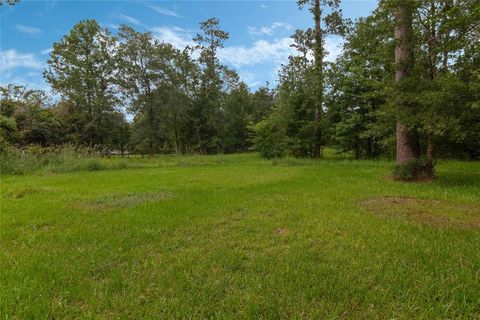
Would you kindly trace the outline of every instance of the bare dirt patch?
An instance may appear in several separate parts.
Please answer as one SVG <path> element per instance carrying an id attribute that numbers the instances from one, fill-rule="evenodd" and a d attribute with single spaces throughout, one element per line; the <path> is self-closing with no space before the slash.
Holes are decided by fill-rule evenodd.
<path id="1" fill-rule="evenodd" d="M 147 202 L 154 202 L 171 198 L 174 196 L 168 192 L 153 192 L 151 193 L 138 193 L 115 195 L 109 195 L 100 197 L 90 200 L 78 201 L 71 205 L 75 208 L 82 209 L 103 211 L 115 209 L 129 208 L 134 207 Z"/>
<path id="2" fill-rule="evenodd" d="M 465 204 L 452 203 L 447 201 L 422 199 L 405 197 L 383 197 L 379 198 L 366 199 L 360 202 L 360 206 L 375 214 L 387 217 L 393 217 L 407 219 L 413 222 L 430 225 L 441 228 L 480 229 L 480 206 Z"/>
<path id="3" fill-rule="evenodd" d="M 6 195 L 13 199 L 19 199 L 29 195 L 37 193 L 42 191 L 41 189 L 32 187 L 26 187 L 22 188 L 19 188 L 11 191 Z"/>
<path id="4" fill-rule="evenodd" d="M 277 228 L 276 230 L 275 228 L 275 233 L 280 236 L 285 236 L 289 234 L 291 232 L 288 229 L 284 228 Z"/>

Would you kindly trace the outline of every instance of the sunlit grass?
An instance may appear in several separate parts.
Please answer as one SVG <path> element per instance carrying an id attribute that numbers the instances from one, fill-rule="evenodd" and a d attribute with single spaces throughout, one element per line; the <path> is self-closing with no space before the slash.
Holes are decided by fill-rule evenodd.
<path id="1" fill-rule="evenodd" d="M 438 215 L 455 217 L 456 221 L 467 214 L 459 208 L 477 208 L 480 204 L 480 162 L 439 162 L 437 179 L 432 182 L 415 184 L 395 182 L 388 178 L 393 164 L 385 161 L 357 161 L 349 159 L 301 160 L 293 159 L 263 160 L 256 154 L 240 155 L 98 159 L 105 166 L 99 171 L 60 172 L 39 170 L 33 174 L 20 176 L 3 176 L 1 184 L 0 301 L 1 318 L 54 318 L 58 319 L 89 318 L 125 319 L 154 318 L 266 318 L 270 319 L 285 318 L 382 318 L 411 319 L 480 318 L 480 229 L 473 227 L 463 228 L 453 224 L 438 225 L 384 212 L 380 215 L 361 204 L 367 199 L 404 198 L 421 199 L 419 209 L 435 214 L 435 204 L 439 209 Z M 408 210 L 416 210 L 415 204 L 408 202 Z"/>

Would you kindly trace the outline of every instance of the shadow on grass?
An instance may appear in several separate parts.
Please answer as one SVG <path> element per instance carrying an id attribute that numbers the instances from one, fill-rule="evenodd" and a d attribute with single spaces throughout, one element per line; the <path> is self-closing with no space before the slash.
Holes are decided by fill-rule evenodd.
<path id="1" fill-rule="evenodd" d="M 437 176 L 437 180 L 436 178 L 435 183 L 443 187 L 480 187 L 480 173 L 468 172 L 443 172 Z"/>

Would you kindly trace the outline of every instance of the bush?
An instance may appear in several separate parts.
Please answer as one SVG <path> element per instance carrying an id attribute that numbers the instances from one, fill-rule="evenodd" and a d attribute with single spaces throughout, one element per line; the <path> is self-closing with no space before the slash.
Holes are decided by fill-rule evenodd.
<path id="1" fill-rule="evenodd" d="M 419 157 L 421 158 L 411 160 L 405 163 L 400 165 L 396 165 L 393 171 L 393 175 L 396 180 L 405 181 L 411 181 L 426 180 L 430 179 L 434 177 L 434 164 L 424 157 Z"/>
<path id="2" fill-rule="evenodd" d="M 3 145 L 0 149 L 0 174 L 6 174 L 19 175 L 43 170 L 47 172 L 63 172 L 85 170 L 100 170 L 105 168 L 96 157 L 100 154 L 93 149 L 76 147 L 68 145 L 57 147 L 44 147 L 32 145 L 22 149 L 7 145 Z"/>
<path id="3" fill-rule="evenodd" d="M 254 150 L 259 151 L 263 158 L 269 159 L 280 158 L 285 155 L 285 146 L 286 148 L 285 136 L 276 124 L 270 120 L 263 120 L 256 125 L 251 128 L 253 132 L 253 136 L 252 141 Z"/>

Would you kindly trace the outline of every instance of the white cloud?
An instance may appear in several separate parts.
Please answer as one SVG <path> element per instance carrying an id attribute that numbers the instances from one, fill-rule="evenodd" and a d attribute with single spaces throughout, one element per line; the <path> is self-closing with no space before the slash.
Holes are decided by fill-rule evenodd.
<path id="1" fill-rule="evenodd" d="M 263 9 L 267 9 L 268 7 L 269 6 L 263 4 L 259 6 Z"/>
<path id="2" fill-rule="evenodd" d="M 15 28 L 16 28 L 17 31 L 31 35 L 38 35 L 42 33 L 42 30 L 38 28 L 24 25 L 20 24 L 16 24 Z"/>
<path id="3" fill-rule="evenodd" d="M 274 22 L 271 26 L 265 27 L 253 27 L 249 26 L 247 27 L 250 34 L 255 36 L 268 35 L 272 35 L 274 34 L 276 29 L 280 29 L 291 30 L 292 28 L 291 24 L 280 22 Z"/>
<path id="4" fill-rule="evenodd" d="M 148 5 L 148 7 L 157 12 L 168 16 L 177 17 L 181 17 L 175 12 L 170 10 L 159 6 L 153 5 Z"/>
<path id="5" fill-rule="evenodd" d="M 219 50 L 218 54 L 221 61 L 237 68 L 244 66 L 249 66 L 264 63 L 280 63 L 286 61 L 289 55 L 295 53 L 295 49 L 291 48 L 292 41 L 290 37 L 285 37 L 278 40 L 272 41 L 261 40 L 257 41 L 251 46 L 228 46 Z M 174 27 L 155 27 L 150 29 L 154 36 L 159 40 L 171 44 L 178 49 L 182 49 L 188 46 L 196 46 L 192 39 L 195 35 L 195 31 Z"/>
<path id="6" fill-rule="evenodd" d="M 40 61 L 35 54 L 29 53 L 20 53 L 13 49 L 9 49 L 11 50 L 0 51 L 0 72 L 4 72 L 11 69 L 20 68 L 41 69 L 45 66 L 44 62 Z"/>
<path id="7" fill-rule="evenodd" d="M 258 75 L 255 73 L 248 71 L 238 71 L 240 79 L 246 83 L 250 88 L 253 88 L 257 87 L 263 83 L 262 81 L 258 80 Z"/>
<path id="8" fill-rule="evenodd" d="M 122 13 L 115 13 L 114 16 L 116 18 L 123 21 L 128 23 L 131 24 L 139 26 L 144 26 L 139 20 L 133 17 L 126 15 Z"/>
<path id="9" fill-rule="evenodd" d="M 251 47 L 241 46 L 225 47 L 219 51 L 219 56 L 222 61 L 230 64 L 237 68 L 239 67 L 265 63 L 280 63 L 287 60 L 289 55 L 294 54 L 295 50 L 291 47 L 292 39 L 288 37 L 286 37 L 270 42 L 271 41 L 262 40 L 256 41 Z"/>
<path id="10" fill-rule="evenodd" d="M 119 29 L 119 25 L 115 24 L 104 24 L 103 27 L 106 28 L 110 29 L 115 30 Z"/>
<path id="11" fill-rule="evenodd" d="M 187 45 L 191 46 L 195 45 L 192 39 L 193 39 L 196 31 L 184 29 L 177 27 L 155 27 L 150 29 L 153 35 L 159 40 L 170 44 L 179 49 L 184 49 Z"/>
<path id="12" fill-rule="evenodd" d="M 53 50 L 53 48 L 47 48 L 49 49 L 42 50 L 41 53 L 42 55 L 46 55 L 50 54 Z"/>
<path id="13" fill-rule="evenodd" d="M 296 55 L 296 50 L 291 47 L 293 40 L 289 37 L 272 40 L 273 41 L 263 40 L 256 41 L 250 46 L 228 46 L 219 50 L 218 54 L 221 61 L 237 68 L 245 66 L 250 66 L 259 64 L 272 63 L 278 65 L 287 61 L 289 55 Z M 182 49 L 187 46 L 194 46 L 195 44 L 192 39 L 195 35 L 195 30 L 189 30 L 176 27 L 167 27 L 155 27 L 150 29 L 155 37 L 159 40 L 171 44 L 178 49 Z M 338 37 L 327 37 L 325 43 L 325 49 L 329 52 L 325 61 L 334 61 L 337 56 L 341 53 L 341 48 L 342 40 Z"/>
<path id="14" fill-rule="evenodd" d="M 20 75 L 10 72 L 2 72 L 0 79 L 0 86 L 7 86 L 8 84 L 12 84 L 25 86 L 30 89 L 39 90 L 49 91 L 51 89 L 42 77 L 40 72 L 30 72 Z"/>
<path id="15" fill-rule="evenodd" d="M 338 56 L 342 53 L 342 46 L 344 42 L 342 38 L 340 37 L 327 37 L 325 40 L 325 48 L 328 53 L 326 57 L 325 58 L 326 61 L 330 62 L 334 62 Z"/>
<path id="16" fill-rule="evenodd" d="M 42 90 L 48 92 L 49 92 L 51 88 L 49 86 L 41 77 L 36 79 L 32 79 L 28 80 L 22 77 L 9 77 L 3 78 L 3 76 L 1 80 L 0 78 L 0 86 L 6 86 L 10 84 L 18 85 L 27 87 L 29 89 L 38 90 Z"/>

